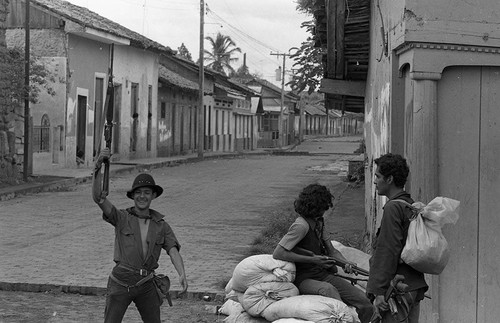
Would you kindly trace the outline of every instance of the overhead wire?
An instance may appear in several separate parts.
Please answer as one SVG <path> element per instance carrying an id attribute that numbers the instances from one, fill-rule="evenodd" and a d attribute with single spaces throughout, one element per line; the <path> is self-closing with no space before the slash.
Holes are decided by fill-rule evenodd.
<path id="1" fill-rule="evenodd" d="M 222 25 L 227 26 L 229 35 L 236 40 L 245 44 L 252 49 L 256 53 L 260 55 L 263 59 L 255 61 L 253 57 L 247 57 L 247 61 L 252 62 L 256 65 L 259 66 L 264 60 L 271 63 L 276 65 L 276 67 L 281 66 L 281 63 L 276 60 L 273 60 L 269 55 L 269 53 L 265 53 L 257 47 L 260 46 L 266 50 L 280 52 L 277 49 L 253 37 L 247 33 L 236 27 L 227 21 L 219 15 L 212 10 L 208 8 L 207 13 L 209 13 L 212 19 L 213 19 Z"/>

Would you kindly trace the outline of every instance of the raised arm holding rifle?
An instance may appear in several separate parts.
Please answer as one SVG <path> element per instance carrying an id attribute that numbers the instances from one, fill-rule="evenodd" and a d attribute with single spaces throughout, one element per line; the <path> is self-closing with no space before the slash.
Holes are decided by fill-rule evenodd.
<path id="1" fill-rule="evenodd" d="M 338 264 L 343 264 L 342 268 L 348 273 L 352 272 L 353 268 L 357 268 L 354 264 L 346 260 L 344 256 L 329 243 L 324 243 L 323 236 L 323 229 L 324 225 L 323 218 L 324 213 L 333 206 L 333 196 L 325 186 L 317 184 L 311 184 L 303 189 L 294 203 L 295 210 L 299 215 L 274 250 L 273 257 L 280 260 L 294 262 L 296 266 L 296 277 L 294 283 L 298 288 L 301 294 L 315 294 L 338 299 L 349 305 L 355 307 L 359 318 L 362 323 L 370 322 L 374 308 L 362 290 L 352 285 L 350 281 L 336 275 Z"/>
<path id="2" fill-rule="evenodd" d="M 164 297 L 171 303 L 168 291 L 170 284 L 168 277 L 155 274 L 162 248 L 167 252 L 179 276 L 179 280 L 183 293 L 187 291 L 188 286 L 182 257 L 179 252 L 180 245 L 171 227 L 164 219 L 164 215 L 150 208 L 151 202 L 163 193 L 163 188 L 155 183 L 151 175 L 142 173 L 137 176 L 126 196 L 134 201 L 134 206 L 126 209 L 117 209 L 107 198 L 109 191 L 109 167 L 111 140 L 111 128 L 110 126 L 106 138 L 106 147 L 100 151 L 96 161 L 93 175 L 92 196 L 94 201 L 103 212 L 102 218 L 115 227 L 114 266 L 108 280 L 104 322 L 121 322 L 130 303 L 134 302 L 144 322 L 160 323 L 160 307 Z M 104 175 L 101 170 L 104 163 L 105 167 Z M 110 100 L 105 100 L 108 105 Z"/>

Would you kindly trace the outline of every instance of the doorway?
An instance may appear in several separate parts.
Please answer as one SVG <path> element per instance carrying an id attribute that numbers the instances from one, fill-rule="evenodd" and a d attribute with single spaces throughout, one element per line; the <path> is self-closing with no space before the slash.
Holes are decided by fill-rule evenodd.
<path id="1" fill-rule="evenodd" d="M 86 139 L 87 110 L 87 97 L 78 95 L 77 104 L 76 141 L 76 156 L 77 164 L 83 164 L 85 161 Z"/>

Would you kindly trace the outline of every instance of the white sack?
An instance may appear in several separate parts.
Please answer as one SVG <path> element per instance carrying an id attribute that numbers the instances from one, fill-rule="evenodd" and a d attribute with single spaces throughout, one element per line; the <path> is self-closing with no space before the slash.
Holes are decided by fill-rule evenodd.
<path id="1" fill-rule="evenodd" d="M 285 298 L 299 295 L 299 290 L 292 282 L 267 282 L 250 286 L 245 292 L 241 300 L 241 303 L 246 312 L 253 316 L 261 316 L 261 313 L 271 304 Z"/>
<path id="2" fill-rule="evenodd" d="M 243 293 L 235 291 L 236 290 L 232 290 L 228 293 L 226 293 L 225 298 L 225 300 L 229 300 L 229 299 L 234 301 L 239 302 L 243 295 Z"/>
<path id="3" fill-rule="evenodd" d="M 241 304 L 235 301 L 231 300 L 227 300 L 221 307 L 218 312 L 221 314 L 229 316 L 234 315 L 240 314 L 240 313 L 244 312 L 244 310 Z"/>
<path id="4" fill-rule="evenodd" d="M 287 282 L 294 282 L 296 270 L 294 263 L 274 259 L 271 254 L 262 254 L 248 257 L 242 260 L 234 269 L 231 284 L 233 289 L 240 292 L 245 292 L 248 287 L 259 283 L 276 281 Z"/>
<path id="5" fill-rule="evenodd" d="M 341 252 L 344 257 L 349 261 L 354 263 L 360 268 L 369 271 L 369 265 L 370 255 L 358 249 L 351 247 L 346 246 L 339 242 L 334 240 L 330 240 L 332 246 L 340 252 Z M 354 278 L 355 279 L 367 279 L 368 277 L 360 275 L 355 275 L 354 273 L 350 274 L 345 273 L 342 268 L 338 268 L 338 273 L 341 275 Z M 360 286 L 362 290 L 366 290 L 367 281 L 358 281 L 358 285 Z"/>
<path id="6" fill-rule="evenodd" d="M 354 321 L 349 309 L 346 304 L 336 299 L 318 295 L 300 295 L 283 299 L 272 304 L 271 304 L 262 312 L 262 316 L 269 321 L 274 321 L 283 318 L 299 318 L 305 320 L 312 321 L 316 323 L 353 323 Z"/>
<path id="7" fill-rule="evenodd" d="M 222 321 L 225 323 L 268 323 L 268 321 L 263 318 L 252 317 L 252 316 L 245 312 L 243 312 L 238 314 L 229 316 Z"/>
<path id="8" fill-rule="evenodd" d="M 271 322 L 274 323 L 316 323 L 312 321 L 306 321 L 301 319 L 291 318 L 284 318 Z"/>

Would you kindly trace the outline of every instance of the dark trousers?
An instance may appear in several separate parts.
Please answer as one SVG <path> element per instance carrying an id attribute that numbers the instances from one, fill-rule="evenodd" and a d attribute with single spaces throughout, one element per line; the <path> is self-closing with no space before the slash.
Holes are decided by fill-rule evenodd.
<path id="1" fill-rule="evenodd" d="M 300 294 L 307 294 L 320 295 L 333 298 L 340 300 L 346 304 L 355 307 L 361 323 L 368 323 L 373 315 L 374 307 L 370 301 L 362 290 L 352 285 L 348 280 L 331 274 L 328 274 L 321 278 L 321 280 L 307 279 L 301 282 L 299 286 L 298 286 Z"/>
<path id="2" fill-rule="evenodd" d="M 161 302 L 152 280 L 149 281 L 137 287 L 132 287 L 128 289 L 118 284 L 110 278 L 107 287 L 108 294 L 106 300 L 104 323 L 118 323 L 122 322 L 123 317 L 129 305 L 134 301 L 144 323 L 160 323 L 160 308 Z"/>

